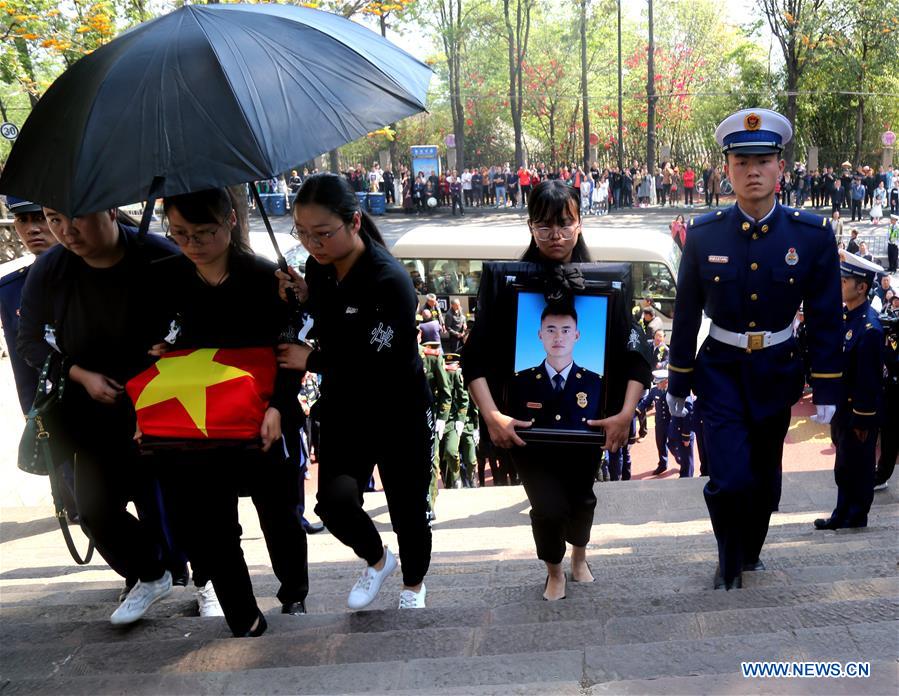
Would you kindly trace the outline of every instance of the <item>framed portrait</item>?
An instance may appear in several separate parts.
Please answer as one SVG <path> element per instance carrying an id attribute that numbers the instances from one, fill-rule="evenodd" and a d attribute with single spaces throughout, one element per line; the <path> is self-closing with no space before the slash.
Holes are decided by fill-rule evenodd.
<path id="1" fill-rule="evenodd" d="M 563 299 L 546 299 L 544 293 L 521 286 L 517 293 L 514 347 L 514 372 L 507 384 L 506 402 L 508 414 L 517 419 L 532 422 L 532 427 L 517 431 L 524 441 L 578 442 L 602 444 L 605 438 L 602 430 L 588 425 L 588 421 L 604 419 L 607 405 L 606 362 L 609 331 L 610 294 L 588 289 Z"/>

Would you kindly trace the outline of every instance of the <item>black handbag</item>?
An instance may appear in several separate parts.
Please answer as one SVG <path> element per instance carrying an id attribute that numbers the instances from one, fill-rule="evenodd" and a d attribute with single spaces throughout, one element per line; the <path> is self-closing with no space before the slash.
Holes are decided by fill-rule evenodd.
<path id="1" fill-rule="evenodd" d="M 20 440 L 18 454 L 18 468 L 28 473 L 48 476 L 55 509 L 55 514 L 68 549 L 74 561 L 79 565 L 86 565 L 92 558 L 95 546 L 91 538 L 84 558 L 79 554 L 68 526 L 68 519 L 60 489 L 66 483 L 60 481 L 58 467 L 67 456 L 74 460 L 74 451 L 66 453 L 58 422 L 58 414 L 65 389 L 66 382 L 60 354 L 54 351 L 47 358 L 41 371 L 33 404 L 26 417 L 26 423 Z M 51 435 L 51 429 L 58 433 L 55 437 Z"/>

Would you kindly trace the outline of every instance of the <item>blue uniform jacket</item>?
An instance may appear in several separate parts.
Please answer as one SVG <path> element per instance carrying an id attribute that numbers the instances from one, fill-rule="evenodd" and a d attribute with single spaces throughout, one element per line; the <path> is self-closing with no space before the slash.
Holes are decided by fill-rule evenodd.
<path id="1" fill-rule="evenodd" d="M 842 395 L 838 404 L 838 419 L 848 427 L 867 430 L 876 429 L 879 425 L 878 413 L 880 409 L 882 387 L 884 335 L 877 313 L 866 302 L 854 309 L 845 311 L 843 317 L 843 341 L 844 371 Z"/>
<path id="2" fill-rule="evenodd" d="M 841 318 L 840 276 L 836 242 L 825 218 L 785 207 L 777 203 L 771 214 L 759 222 L 748 218 L 737 206 L 691 219 L 679 272 L 669 366 L 669 391 L 676 397 L 686 397 L 692 390 L 710 406 L 719 398 L 739 398 L 744 414 L 762 419 L 799 400 L 805 380 L 802 358 L 794 339 L 759 350 L 741 349 L 707 338 L 697 356 L 696 345 L 703 311 L 721 328 L 735 332 L 780 331 L 791 324 L 802 301 L 809 334 L 809 347 L 814 404 L 836 404 L 839 398 L 842 363 L 840 338 Z"/>
<path id="3" fill-rule="evenodd" d="M 587 430 L 586 419 L 601 419 L 602 395 L 602 378 L 596 373 L 573 364 L 560 394 L 556 394 L 546 371 L 545 362 L 516 373 L 510 384 L 509 405 L 510 415 L 519 420 L 533 421 L 533 427 L 540 428 Z"/>
<path id="4" fill-rule="evenodd" d="M 671 419 L 671 415 L 666 400 L 666 391 L 657 386 L 653 386 L 643 398 L 639 402 L 637 408 L 640 412 L 645 412 L 652 403 L 654 406 L 654 421 L 657 429 L 662 423 L 667 430 L 667 425 Z"/>
<path id="5" fill-rule="evenodd" d="M 21 304 L 21 295 L 30 266 L 26 266 L 0 278 L 0 318 L 10 359 L 19 400 L 23 413 L 27 413 L 33 402 L 36 391 L 38 379 L 38 371 L 28 365 L 19 353 L 16 345 L 19 325 L 19 312 Z"/>

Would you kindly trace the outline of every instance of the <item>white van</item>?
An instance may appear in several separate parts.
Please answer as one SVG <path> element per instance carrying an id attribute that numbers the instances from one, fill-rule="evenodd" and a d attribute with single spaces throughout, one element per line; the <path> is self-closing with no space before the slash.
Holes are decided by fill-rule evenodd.
<path id="1" fill-rule="evenodd" d="M 435 293 L 442 307 L 448 305 L 450 297 L 459 297 L 464 311 L 469 312 L 476 300 L 483 263 L 490 261 L 518 260 L 528 246 L 530 235 L 523 225 L 509 226 L 467 225 L 457 226 L 424 224 L 404 234 L 391 249 L 392 253 L 409 271 L 419 295 Z M 652 229 L 620 229 L 585 228 L 582 232 L 593 261 L 626 262 L 632 264 L 633 296 L 635 306 L 643 296 L 650 295 L 661 316 L 665 329 L 670 331 L 676 290 L 676 282 L 681 252 L 669 235 Z"/>

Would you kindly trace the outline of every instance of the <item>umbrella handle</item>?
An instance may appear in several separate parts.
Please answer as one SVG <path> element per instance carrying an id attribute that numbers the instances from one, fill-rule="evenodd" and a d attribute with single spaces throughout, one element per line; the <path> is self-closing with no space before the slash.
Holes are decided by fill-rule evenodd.
<path id="1" fill-rule="evenodd" d="M 288 267 L 285 259 L 282 254 L 275 237 L 270 221 L 263 205 L 255 181 L 249 184 L 255 202 L 274 248 L 280 270 L 285 273 L 288 273 Z"/>
<path id="2" fill-rule="evenodd" d="M 147 198 L 141 218 L 138 235 L 138 240 L 142 243 L 148 233 L 150 224 L 154 211 L 155 201 L 164 184 L 165 177 L 157 176 L 153 178 L 148 191 Z"/>

